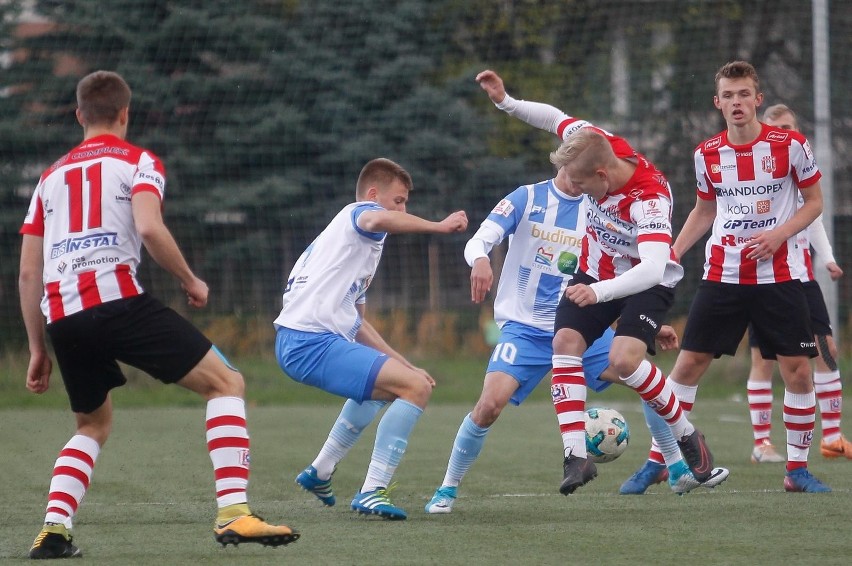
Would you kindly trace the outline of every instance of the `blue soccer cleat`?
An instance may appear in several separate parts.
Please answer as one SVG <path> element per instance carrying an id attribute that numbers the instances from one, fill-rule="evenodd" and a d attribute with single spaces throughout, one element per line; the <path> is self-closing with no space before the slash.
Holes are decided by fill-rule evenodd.
<path id="1" fill-rule="evenodd" d="M 649 486 L 660 483 L 668 479 L 668 471 L 666 465 L 647 460 L 636 472 L 621 485 L 619 493 L 623 495 L 643 495 Z"/>
<path id="2" fill-rule="evenodd" d="M 312 493 L 326 506 L 335 506 L 336 499 L 333 493 L 331 483 L 331 477 L 327 480 L 322 480 L 318 478 L 316 469 L 312 465 L 309 466 L 296 477 L 295 482 L 305 490 Z"/>
<path id="3" fill-rule="evenodd" d="M 810 473 L 806 467 L 803 467 L 787 472 L 784 481 L 784 487 L 786 492 L 798 492 L 819 493 L 832 492 L 831 488 L 822 482 Z"/>
<path id="4" fill-rule="evenodd" d="M 352 510 L 356 511 L 360 514 L 369 515 L 377 515 L 385 519 L 392 520 L 405 520 L 407 516 L 406 512 L 402 509 L 392 504 L 388 496 L 391 489 L 381 488 L 370 491 L 356 494 L 352 501 L 351 506 Z"/>
<path id="5" fill-rule="evenodd" d="M 453 486 L 440 486 L 436 491 L 429 503 L 425 507 L 425 512 L 432 514 L 447 514 L 451 513 L 454 502 L 457 497 L 457 487 Z"/>

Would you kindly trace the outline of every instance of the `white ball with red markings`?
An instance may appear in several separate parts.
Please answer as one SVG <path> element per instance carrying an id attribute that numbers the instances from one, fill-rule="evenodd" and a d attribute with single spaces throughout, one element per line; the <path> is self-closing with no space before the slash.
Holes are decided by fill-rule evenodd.
<path id="1" fill-rule="evenodd" d="M 628 446 L 630 436 L 628 423 L 622 414 L 615 409 L 595 407 L 587 409 L 584 415 L 586 436 L 586 445 L 588 456 L 591 460 L 597 463 L 606 463 L 614 460 L 624 453 Z"/>

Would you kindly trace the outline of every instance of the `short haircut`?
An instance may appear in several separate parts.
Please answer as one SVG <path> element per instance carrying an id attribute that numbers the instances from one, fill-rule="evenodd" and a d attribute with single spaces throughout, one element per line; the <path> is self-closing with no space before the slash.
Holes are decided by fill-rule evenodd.
<path id="1" fill-rule="evenodd" d="M 592 128 L 582 128 L 568 137 L 557 150 L 550 154 L 550 161 L 559 168 L 570 165 L 582 175 L 587 176 L 594 174 L 598 169 L 609 166 L 616 158 L 609 140 L 602 134 Z"/>
<path id="2" fill-rule="evenodd" d="M 750 63 L 743 61 L 733 61 L 726 64 L 719 68 L 715 76 L 715 92 L 718 93 L 721 78 L 728 79 L 751 78 L 755 85 L 756 92 L 760 92 L 759 79 L 756 69 Z"/>
<path id="3" fill-rule="evenodd" d="M 785 114 L 791 114 L 794 124 L 798 129 L 798 117 L 787 105 L 779 103 L 766 108 L 763 114 L 764 120 L 776 120 Z"/>
<path id="4" fill-rule="evenodd" d="M 113 124 L 119 117 L 120 112 L 125 108 L 129 107 L 131 96 L 130 88 L 124 79 L 116 73 L 108 71 L 96 71 L 84 77 L 79 82 L 76 90 L 77 104 L 85 125 L 106 125 Z"/>
<path id="5" fill-rule="evenodd" d="M 376 186 L 381 189 L 387 188 L 394 181 L 399 179 L 408 190 L 413 190 L 413 184 L 411 176 L 403 167 L 391 160 L 384 158 L 378 158 L 370 161 L 363 167 L 359 175 L 356 186 L 356 197 L 363 197 L 371 186 Z"/>

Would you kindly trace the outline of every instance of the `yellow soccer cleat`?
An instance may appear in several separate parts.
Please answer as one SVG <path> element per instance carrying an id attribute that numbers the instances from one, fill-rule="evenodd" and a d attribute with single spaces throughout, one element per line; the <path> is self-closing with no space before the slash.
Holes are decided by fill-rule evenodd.
<path id="1" fill-rule="evenodd" d="M 259 516 L 251 514 L 238 517 L 223 524 L 215 524 L 214 529 L 214 536 L 215 540 L 225 546 L 233 543 L 236 547 L 239 543 L 246 542 L 259 543 L 265 546 L 277 546 L 286 545 L 297 540 L 301 535 L 286 525 L 271 525 L 267 523 Z"/>

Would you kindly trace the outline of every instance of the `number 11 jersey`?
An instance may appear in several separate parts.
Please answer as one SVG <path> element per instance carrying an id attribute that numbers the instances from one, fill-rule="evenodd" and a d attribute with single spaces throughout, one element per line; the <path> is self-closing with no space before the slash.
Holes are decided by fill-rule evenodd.
<path id="1" fill-rule="evenodd" d="M 154 192 L 162 202 L 165 184 L 165 170 L 159 159 L 147 150 L 135 146 L 113 135 L 103 135 L 88 139 L 58 160 L 43 173 L 34 193 L 20 234 L 44 237 L 43 254 L 44 261 L 43 280 L 45 289 L 41 307 L 49 324 L 66 316 L 114 300 L 140 295 L 143 290 L 136 276 L 142 241 L 135 227 L 131 205 L 132 195 L 144 191 Z"/>

